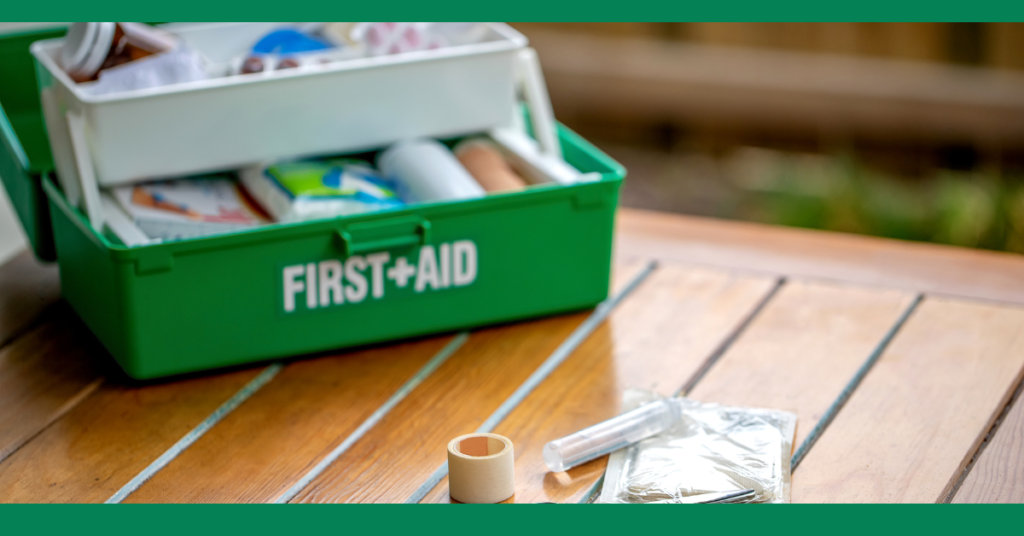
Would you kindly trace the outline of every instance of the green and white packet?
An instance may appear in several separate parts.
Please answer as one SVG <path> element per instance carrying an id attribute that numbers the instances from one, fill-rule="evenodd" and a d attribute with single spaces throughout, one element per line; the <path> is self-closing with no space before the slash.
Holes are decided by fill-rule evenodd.
<path id="1" fill-rule="evenodd" d="M 290 222 L 329 218 L 389 209 L 404 205 L 395 193 L 393 184 L 381 177 L 374 168 L 365 162 L 351 159 L 336 158 L 279 162 L 251 167 L 239 172 L 240 179 L 247 190 L 277 222 Z"/>

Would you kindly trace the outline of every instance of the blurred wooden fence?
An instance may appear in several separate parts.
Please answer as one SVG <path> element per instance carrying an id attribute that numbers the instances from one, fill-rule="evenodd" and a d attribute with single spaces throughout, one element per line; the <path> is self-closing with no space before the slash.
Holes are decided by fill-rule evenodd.
<path id="1" fill-rule="evenodd" d="M 556 30 L 622 37 L 627 36 L 690 42 L 700 44 L 767 48 L 807 52 L 820 52 L 895 59 L 959 63 L 1004 69 L 1024 69 L 1024 24 L 1020 23 L 521 23 L 513 25 L 527 33 L 536 29 Z"/>
<path id="2" fill-rule="evenodd" d="M 859 23 L 514 23 L 539 51 L 557 114 L 566 122 L 609 121 L 622 125 L 662 125 L 769 132 L 800 132 L 826 138 L 867 138 L 900 143 L 971 144 L 991 153 L 1024 148 L 1024 24 Z"/>

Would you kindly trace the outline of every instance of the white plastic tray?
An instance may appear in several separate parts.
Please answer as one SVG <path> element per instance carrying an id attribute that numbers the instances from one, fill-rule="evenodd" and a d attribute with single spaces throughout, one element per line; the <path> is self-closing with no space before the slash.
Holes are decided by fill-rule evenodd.
<path id="1" fill-rule="evenodd" d="M 59 174 L 77 182 L 78 175 L 65 117 L 69 113 L 83 117 L 85 138 L 98 185 L 106 186 L 152 179 L 236 168 L 264 160 L 373 149 L 411 136 L 444 137 L 483 131 L 511 124 L 515 101 L 515 64 L 517 52 L 527 46 L 526 38 L 505 24 L 489 23 L 488 39 L 480 43 L 426 51 L 355 59 L 276 72 L 217 78 L 205 81 L 98 96 L 90 95 L 66 75 L 55 60 L 63 40 L 38 41 L 30 49 L 43 69 L 40 76 L 51 139 Z M 251 43 L 273 25 L 265 23 L 172 24 L 167 26 L 216 64 L 246 52 L 237 43 Z"/>

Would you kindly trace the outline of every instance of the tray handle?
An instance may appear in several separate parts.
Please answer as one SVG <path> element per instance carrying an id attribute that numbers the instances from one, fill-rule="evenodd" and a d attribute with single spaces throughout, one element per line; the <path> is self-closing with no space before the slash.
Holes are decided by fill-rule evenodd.
<path id="1" fill-rule="evenodd" d="M 518 52 L 518 67 L 526 103 L 529 108 L 535 136 L 539 144 L 541 153 L 552 158 L 562 158 L 562 153 L 553 112 L 543 73 L 537 53 L 534 48 L 524 48 Z"/>
<path id="2" fill-rule="evenodd" d="M 341 250 L 347 256 L 371 252 L 425 245 L 430 242 L 431 226 L 429 221 L 419 216 L 408 216 L 365 222 L 354 223 L 340 229 L 337 233 Z"/>
<path id="3" fill-rule="evenodd" d="M 99 188 L 95 175 L 92 159 L 86 141 L 86 124 L 85 117 L 80 113 L 69 110 L 65 115 L 71 144 L 77 167 L 79 186 L 86 214 L 93 229 L 98 233 L 102 232 L 105 221 L 103 208 L 101 204 Z"/>

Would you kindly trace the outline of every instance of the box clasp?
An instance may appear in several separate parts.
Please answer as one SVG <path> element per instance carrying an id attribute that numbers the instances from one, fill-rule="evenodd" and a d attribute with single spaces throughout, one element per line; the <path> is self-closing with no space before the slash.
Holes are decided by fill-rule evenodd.
<path id="1" fill-rule="evenodd" d="M 139 256 L 136 260 L 136 275 L 146 275 L 170 271 L 173 267 L 173 257 L 171 252 L 158 248 L 149 251 L 141 252 Z"/>
<path id="2" fill-rule="evenodd" d="M 429 221 L 418 216 L 409 216 L 366 222 L 355 223 L 338 230 L 337 234 L 340 248 L 346 256 L 398 248 L 417 246 L 421 246 L 430 242 L 430 236 L 431 226 Z"/>

